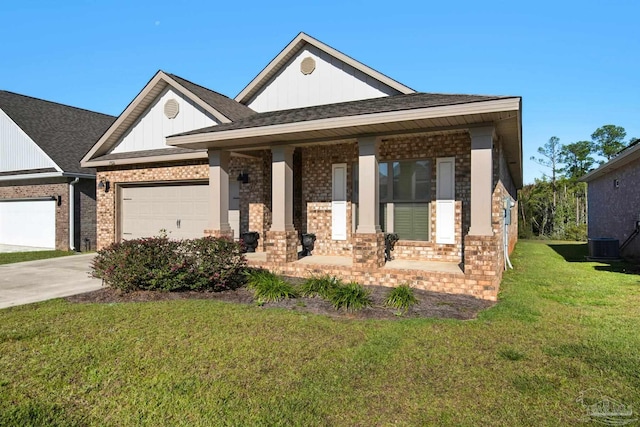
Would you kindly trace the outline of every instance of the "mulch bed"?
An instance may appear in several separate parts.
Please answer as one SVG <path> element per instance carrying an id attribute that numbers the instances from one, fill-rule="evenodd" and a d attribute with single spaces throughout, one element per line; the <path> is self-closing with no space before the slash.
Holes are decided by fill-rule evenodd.
<path id="1" fill-rule="evenodd" d="M 336 318 L 367 319 L 441 318 L 467 320 L 476 318 L 478 312 L 495 304 L 494 302 L 482 300 L 469 296 L 438 293 L 414 289 L 414 294 L 419 302 L 402 315 L 398 315 L 397 310 L 383 306 L 384 301 L 390 288 L 381 286 L 366 286 L 370 290 L 374 305 L 353 313 L 335 309 L 330 303 L 318 297 L 309 298 L 303 297 L 258 305 L 254 299 L 252 291 L 245 288 L 240 288 L 232 291 L 216 292 L 197 292 L 191 291 L 179 292 L 135 291 L 126 293 L 116 289 L 107 287 L 91 292 L 67 297 L 66 300 L 73 303 L 123 303 L 161 301 L 193 299 L 203 299 L 221 301 L 240 304 L 255 304 L 257 309 L 266 309 L 274 307 L 328 316 Z"/>

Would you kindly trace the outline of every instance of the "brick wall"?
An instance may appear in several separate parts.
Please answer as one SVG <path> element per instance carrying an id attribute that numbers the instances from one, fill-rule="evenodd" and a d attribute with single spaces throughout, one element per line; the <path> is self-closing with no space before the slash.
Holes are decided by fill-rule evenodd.
<path id="1" fill-rule="evenodd" d="M 55 248 L 58 250 L 69 250 L 69 191 L 67 182 L 57 182 L 59 183 L 39 184 L 19 184 L 0 186 L 0 198 L 6 199 L 15 198 L 30 198 L 56 196 L 60 195 L 62 197 L 60 206 L 56 205 L 55 212 Z"/>
<path id="2" fill-rule="evenodd" d="M 93 179 L 81 179 L 75 186 L 75 200 L 74 205 L 75 215 L 74 238 L 76 251 L 96 250 L 96 181 Z"/>
<path id="3" fill-rule="evenodd" d="M 621 244 L 633 233 L 635 222 L 640 214 L 640 168 L 640 162 L 634 161 L 604 175 L 588 183 L 588 238 L 611 238 L 618 239 Z M 636 260 L 640 258 L 640 237 L 636 237 L 624 250 L 620 255 Z M 614 187 L 614 180 L 618 180 L 618 187 Z"/>

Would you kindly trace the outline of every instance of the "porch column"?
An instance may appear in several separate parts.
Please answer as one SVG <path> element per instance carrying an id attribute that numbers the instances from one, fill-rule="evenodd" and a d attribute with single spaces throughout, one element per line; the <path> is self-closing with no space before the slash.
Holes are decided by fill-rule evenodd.
<path id="1" fill-rule="evenodd" d="M 272 147 L 272 222 L 270 230 L 267 234 L 267 261 L 275 263 L 283 263 L 297 260 L 298 237 L 293 222 L 293 158 L 294 146 L 284 146 Z"/>
<path id="2" fill-rule="evenodd" d="M 353 237 L 353 263 L 354 267 L 367 271 L 384 265 L 384 235 L 381 231 L 379 215 L 379 167 L 378 162 L 379 138 L 368 136 L 358 138 L 359 159 L 358 168 L 359 189 L 358 222 L 355 235 Z"/>
<path id="3" fill-rule="evenodd" d="M 230 226 L 229 221 L 229 168 L 230 152 L 219 150 L 208 150 L 209 168 L 209 182 L 211 210 L 210 223 L 210 229 L 206 230 L 204 235 L 218 237 L 233 237 L 233 232 Z"/>
<path id="4" fill-rule="evenodd" d="M 359 171 L 359 218 L 356 233 L 361 234 L 369 234 L 381 232 L 379 216 L 379 170 L 378 158 L 379 140 L 375 137 L 363 137 L 358 139 L 359 159 L 358 167 Z"/>
<path id="5" fill-rule="evenodd" d="M 480 128 L 473 128 L 469 130 L 471 138 L 471 195 L 470 199 L 471 209 L 471 217 L 469 235 L 478 236 L 493 236 L 492 219 L 493 166 L 492 157 L 492 153 L 494 133 L 494 127 L 482 127 Z"/>

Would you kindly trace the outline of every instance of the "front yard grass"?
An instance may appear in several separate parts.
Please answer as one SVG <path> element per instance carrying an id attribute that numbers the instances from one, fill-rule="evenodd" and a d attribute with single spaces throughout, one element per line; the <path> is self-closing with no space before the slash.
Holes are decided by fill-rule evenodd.
<path id="1" fill-rule="evenodd" d="M 190 425 L 553 425 L 577 424 L 584 413 L 576 399 L 582 391 L 594 388 L 640 411 L 640 276 L 582 260 L 585 245 L 565 248 L 563 244 L 520 241 L 512 258 L 515 269 L 504 275 L 500 303 L 471 321 L 415 319 L 388 321 L 335 319 L 298 312 L 203 300 L 113 304 L 74 304 L 59 300 L 0 310 L 0 425 Z"/>
<path id="2" fill-rule="evenodd" d="M 36 260 L 60 257 L 72 255 L 76 252 L 71 251 L 49 250 L 44 251 L 16 252 L 4 253 L 0 253 L 0 265 L 5 264 Z"/>

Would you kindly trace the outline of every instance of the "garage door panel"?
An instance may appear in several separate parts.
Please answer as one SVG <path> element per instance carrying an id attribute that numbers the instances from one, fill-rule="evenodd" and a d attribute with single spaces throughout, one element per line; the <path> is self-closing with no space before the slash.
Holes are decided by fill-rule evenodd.
<path id="1" fill-rule="evenodd" d="M 56 202 L 53 200 L 35 200 L 33 201 L 8 201 L 0 202 L 0 243 L 11 245 L 40 247 L 45 248 L 55 249 L 55 216 Z"/>
<path id="2" fill-rule="evenodd" d="M 127 239 L 156 236 L 163 230 L 167 232 L 170 238 L 178 239 L 202 237 L 208 225 L 210 211 L 208 197 L 209 193 L 207 185 L 176 185 L 174 186 L 162 186 L 128 187 L 122 189 L 122 238 Z"/>

